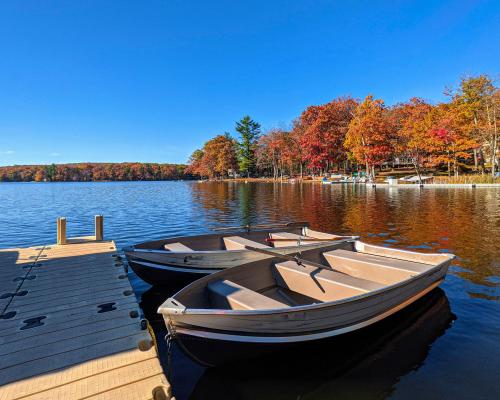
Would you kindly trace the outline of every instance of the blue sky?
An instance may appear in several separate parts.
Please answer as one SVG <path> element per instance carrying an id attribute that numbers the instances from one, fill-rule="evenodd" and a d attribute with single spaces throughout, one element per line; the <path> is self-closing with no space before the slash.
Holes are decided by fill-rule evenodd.
<path id="1" fill-rule="evenodd" d="M 497 78 L 500 71 L 500 1 L 494 1 L 207 1 L 97 1 L 1 0 L 0 8 L 0 165 L 40 163 L 127 161 L 160 162 L 185 162 L 192 151 L 214 135 L 228 131 L 234 134 L 234 122 L 249 113 L 265 130 L 276 126 L 285 127 L 308 105 L 324 103 L 340 95 L 351 95 L 360 99 L 370 93 L 392 104 L 416 95 L 435 102 L 443 100 L 443 87 L 456 85 L 461 75 L 487 73 Z"/>

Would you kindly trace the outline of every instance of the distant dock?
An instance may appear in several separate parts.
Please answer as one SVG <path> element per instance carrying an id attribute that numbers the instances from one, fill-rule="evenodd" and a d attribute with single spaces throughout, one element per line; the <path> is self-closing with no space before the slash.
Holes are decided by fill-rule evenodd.
<path id="1" fill-rule="evenodd" d="M 0 400 L 27 399 L 101 399 L 170 400 L 171 389 L 160 365 L 154 342 L 141 316 L 141 312 L 114 242 L 102 239 L 102 216 L 96 218 L 96 236 L 66 240 L 65 220 L 58 220 L 58 240 L 60 244 L 0 250 Z"/>
<path id="2" fill-rule="evenodd" d="M 402 189 L 411 188 L 422 188 L 426 189 L 439 188 L 473 188 L 471 189 L 478 188 L 495 188 L 500 189 L 500 184 L 496 183 L 492 184 L 487 184 L 481 183 L 475 184 L 471 183 L 463 184 L 447 184 L 431 183 L 427 183 L 422 185 L 416 184 L 398 184 L 378 183 L 367 183 L 366 186 L 386 187 L 395 188 L 404 188 Z"/>

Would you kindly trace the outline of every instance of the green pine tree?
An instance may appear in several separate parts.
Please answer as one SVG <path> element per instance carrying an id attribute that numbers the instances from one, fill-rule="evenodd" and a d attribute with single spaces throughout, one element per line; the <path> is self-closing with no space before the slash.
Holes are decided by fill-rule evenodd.
<path id="1" fill-rule="evenodd" d="M 260 128 L 260 124 L 254 121 L 247 115 L 236 123 L 236 130 L 240 136 L 240 140 L 238 143 L 238 161 L 240 172 L 248 177 L 254 173 L 256 160 L 255 157 L 256 146 L 261 133 Z"/>
<path id="2" fill-rule="evenodd" d="M 56 165 L 54 164 L 52 164 L 45 167 L 46 171 L 46 175 L 49 181 L 54 181 L 56 174 Z"/>

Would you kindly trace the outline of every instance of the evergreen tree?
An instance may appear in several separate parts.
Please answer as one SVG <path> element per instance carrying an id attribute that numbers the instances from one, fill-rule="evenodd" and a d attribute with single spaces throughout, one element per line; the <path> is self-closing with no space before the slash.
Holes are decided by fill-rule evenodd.
<path id="1" fill-rule="evenodd" d="M 236 123 L 236 130 L 240 136 L 240 140 L 238 143 L 238 160 L 240 172 L 248 177 L 255 172 L 256 159 L 255 154 L 261 131 L 260 130 L 260 124 L 254 121 L 247 115 Z"/>
<path id="2" fill-rule="evenodd" d="M 53 164 L 46 166 L 46 175 L 49 181 L 54 181 L 56 174 L 56 166 L 53 162 Z"/>

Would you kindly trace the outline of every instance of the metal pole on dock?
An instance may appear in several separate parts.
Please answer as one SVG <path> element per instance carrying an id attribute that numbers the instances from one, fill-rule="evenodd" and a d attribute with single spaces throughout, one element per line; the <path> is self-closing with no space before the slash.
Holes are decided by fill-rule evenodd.
<path id="1" fill-rule="evenodd" d="M 95 218 L 95 240 L 98 241 L 102 241 L 104 237 L 103 226 L 103 215 L 96 215 Z"/>
<path id="2" fill-rule="evenodd" d="M 66 238 L 66 218 L 64 217 L 58 217 L 57 220 L 57 244 L 60 245 L 64 245 L 67 243 Z"/>

